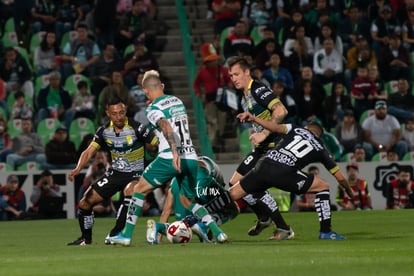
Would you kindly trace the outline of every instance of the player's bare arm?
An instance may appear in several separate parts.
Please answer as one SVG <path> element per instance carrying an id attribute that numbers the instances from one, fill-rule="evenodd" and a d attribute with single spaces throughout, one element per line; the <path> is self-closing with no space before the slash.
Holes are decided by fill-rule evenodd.
<path id="1" fill-rule="evenodd" d="M 68 177 L 70 181 L 73 181 L 74 177 L 79 174 L 79 173 L 88 163 L 90 159 L 94 156 L 97 151 L 97 150 L 94 146 L 90 145 L 89 145 L 87 149 L 83 151 L 79 159 L 76 167 L 70 172 Z"/>
<path id="2" fill-rule="evenodd" d="M 174 133 L 172 128 L 169 122 L 165 118 L 161 118 L 161 119 L 157 121 L 157 124 L 161 130 L 171 149 L 173 156 L 173 165 L 175 169 L 179 172 L 181 171 L 180 168 L 180 159 L 177 150 L 176 141 L 175 143 Z"/>
<path id="3" fill-rule="evenodd" d="M 350 187 L 348 182 L 340 170 L 338 170 L 334 175 L 334 176 L 339 184 L 345 191 L 350 198 L 351 199 L 353 199 L 353 193 L 351 188 Z"/>

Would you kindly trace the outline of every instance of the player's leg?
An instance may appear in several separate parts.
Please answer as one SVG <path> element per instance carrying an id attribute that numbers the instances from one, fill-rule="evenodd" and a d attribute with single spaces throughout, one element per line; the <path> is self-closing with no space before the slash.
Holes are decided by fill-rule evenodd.
<path id="1" fill-rule="evenodd" d="M 103 199 L 94 189 L 91 185 L 84 194 L 82 198 L 79 203 L 78 215 L 78 219 L 79 225 L 82 235 L 76 240 L 72 242 L 68 243 L 68 245 L 84 245 L 92 243 L 92 230 L 94 222 L 94 216 L 92 210 L 93 206 L 103 201 Z"/>
<path id="2" fill-rule="evenodd" d="M 320 225 L 320 230 L 319 239 L 335 240 L 337 239 L 341 240 L 345 239 L 345 237 L 336 233 L 332 231 L 331 226 L 331 211 L 329 187 L 328 183 L 323 180 L 319 177 L 315 176 L 311 185 L 307 192 L 315 192 L 316 194 L 315 203 L 315 207 L 318 214 Z"/>

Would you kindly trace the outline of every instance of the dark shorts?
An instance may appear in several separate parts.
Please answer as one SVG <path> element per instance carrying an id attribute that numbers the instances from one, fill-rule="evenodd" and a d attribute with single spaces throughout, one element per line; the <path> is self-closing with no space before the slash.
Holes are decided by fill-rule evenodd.
<path id="1" fill-rule="evenodd" d="M 113 170 L 108 170 L 102 177 L 92 184 L 92 189 L 96 191 L 102 198 L 107 199 L 111 198 L 116 192 L 120 191 L 122 192 L 127 185 L 133 180 L 138 180 L 140 176 L 137 172 L 121 172 Z"/>
<path id="2" fill-rule="evenodd" d="M 258 160 L 263 156 L 264 152 L 261 150 L 256 150 L 251 152 L 243 159 L 243 160 L 238 167 L 236 171 L 240 174 L 244 176 L 245 175 L 254 168 Z"/>
<path id="3" fill-rule="evenodd" d="M 249 194 L 259 193 L 264 191 L 271 187 L 275 187 L 282 190 L 299 194 L 303 194 L 309 189 L 313 182 L 314 176 L 285 165 L 279 164 L 264 158 L 262 158 L 257 163 L 254 169 L 251 170 L 240 182 L 241 187 Z"/>

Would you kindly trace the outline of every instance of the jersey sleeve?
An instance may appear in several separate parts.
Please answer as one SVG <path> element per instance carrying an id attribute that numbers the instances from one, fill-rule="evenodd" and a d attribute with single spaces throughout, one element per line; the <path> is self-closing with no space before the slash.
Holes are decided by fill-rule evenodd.
<path id="1" fill-rule="evenodd" d="M 320 155 L 321 162 L 324 166 L 332 175 L 336 173 L 339 169 L 339 167 L 333 159 L 331 154 L 328 152 L 326 148 L 324 148 L 321 152 L 321 157 Z"/>
<path id="2" fill-rule="evenodd" d="M 165 118 L 165 116 L 163 112 L 157 108 L 153 106 L 152 107 L 148 107 L 146 110 L 146 114 L 149 121 L 151 125 L 155 127 L 155 128 L 159 127 L 157 125 L 157 123 L 161 118 Z"/>
<path id="3" fill-rule="evenodd" d="M 103 147 L 105 146 L 105 141 L 103 137 L 103 132 L 105 128 L 102 126 L 101 125 L 95 133 L 92 141 L 91 144 L 94 147 L 98 150 Z"/>
<path id="4" fill-rule="evenodd" d="M 141 140 L 146 143 L 153 145 L 157 145 L 158 143 L 158 138 L 155 133 L 144 125 L 140 123 L 136 123 L 134 126 L 137 136 L 137 138 Z"/>
<path id="5" fill-rule="evenodd" d="M 258 82 L 254 81 L 253 82 L 251 86 L 251 93 L 256 101 L 256 102 L 262 106 L 268 108 L 266 109 L 272 110 L 273 105 L 280 102 L 279 98 L 277 98 L 273 91 L 264 85 Z"/>

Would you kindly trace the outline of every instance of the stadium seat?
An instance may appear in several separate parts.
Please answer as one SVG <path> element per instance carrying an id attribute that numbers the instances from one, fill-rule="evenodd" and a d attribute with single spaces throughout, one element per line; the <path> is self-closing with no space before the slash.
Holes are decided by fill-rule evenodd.
<path id="1" fill-rule="evenodd" d="M 20 119 L 12 119 L 7 122 L 7 124 L 8 132 L 11 138 L 13 138 L 22 133 L 22 120 Z"/>
<path id="2" fill-rule="evenodd" d="M 60 49 L 62 49 L 62 51 L 67 43 L 72 41 L 76 39 L 78 35 L 77 31 L 69 31 L 65 33 L 64 33 L 61 39 L 60 44 Z"/>
<path id="3" fill-rule="evenodd" d="M 326 96 L 331 96 L 332 92 L 332 88 L 333 84 L 334 83 L 330 82 L 324 85 L 323 86 L 325 93 Z"/>
<path id="4" fill-rule="evenodd" d="M 38 123 L 37 128 L 37 133 L 41 138 L 44 145 L 46 145 L 50 140 L 54 134 L 57 127 L 62 124 L 61 123 L 58 119 L 52 118 L 46 118 Z"/>
<path id="5" fill-rule="evenodd" d="M 36 33 L 31 36 L 30 41 L 29 51 L 32 58 L 33 58 L 34 53 L 36 49 L 40 44 L 43 39 L 43 38 L 46 34 L 46 32 L 45 31 L 41 31 L 37 33 Z"/>
<path id="6" fill-rule="evenodd" d="M 3 47 L 5 48 L 18 46 L 18 40 L 16 32 L 13 31 L 4 33 L 2 39 Z"/>
<path id="7" fill-rule="evenodd" d="M 14 18 L 12 17 L 11 17 L 7 19 L 4 26 L 4 31 L 5 33 L 10 32 L 14 32 L 15 30 Z"/>
<path id="8" fill-rule="evenodd" d="M 3 118 L 6 122 L 8 118 L 6 111 L 3 107 L 0 106 L 0 118 Z"/>
<path id="9" fill-rule="evenodd" d="M 19 53 L 26 62 L 32 74 L 33 77 L 34 75 L 34 73 L 32 63 L 31 63 L 29 55 L 26 49 L 22 47 L 18 46 L 14 46 L 13 48 Z"/>
<path id="10" fill-rule="evenodd" d="M 359 121 L 359 122 L 362 126 L 363 121 L 368 117 L 374 115 L 375 113 L 374 109 L 367 109 L 369 110 L 365 110 L 361 115 Z"/>
<path id="11" fill-rule="evenodd" d="M 264 30 L 266 26 L 254 26 L 250 33 L 250 37 L 251 37 L 253 41 L 256 46 L 264 39 L 263 34 L 263 30 Z"/>
<path id="12" fill-rule="evenodd" d="M 13 169 L 9 164 L 2 162 L 0 162 L 0 172 L 6 172 L 13 171 Z"/>
<path id="13" fill-rule="evenodd" d="M 124 51 L 123 56 L 124 58 L 129 54 L 133 52 L 134 52 L 135 49 L 133 44 L 131 44 L 127 46 Z"/>
<path id="14" fill-rule="evenodd" d="M 7 97 L 6 104 L 7 102 L 7 107 L 10 112 L 12 112 L 14 103 L 15 101 L 15 95 L 12 93 L 10 93 Z M 28 95 L 25 92 L 25 98 L 26 102 L 32 107 L 33 110 L 34 106 L 33 99 Z"/>
<path id="15" fill-rule="evenodd" d="M 409 151 L 411 152 L 407 152 L 403 157 L 403 160 L 410 161 L 414 160 L 414 151 Z"/>
<path id="16" fill-rule="evenodd" d="M 94 134 L 95 132 L 95 125 L 93 121 L 87 118 L 78 118 L 74 120 L 73 120 L 70 126 L 69 131 L 69 140 L 73 142 L 74 143 L 76 148 L 78 149 L 85 135 L 90 134 Z"/>
<path id="17" fill-rule="evenodd" d="M 385 152 L 379 152 L 375 154 L 374 155 L 371 159 L 371 161 L 387 161 L 387 153 Z"/>
<path id="18" fill-rule="evenodd" d="M 342 156 L 342 161 L 345 162 L 356 162 L 355 157 L 353 152 L 349 152 L 351 153 L 348 153 Z"/>
<path id="19" fill-rule="evenodd" d="M 384 86 L 386 87 L 384 87 L 388 95 L 390 95 L 397 92 L 398 90 L 398 80 L 393 80 L 386 82 Z"/>
<path id="20" fill-rule="evenodd" d="M 35 97 L 34 102 L 38 101 L 37 100 L 37 97 L 39 93 L 40 90 L 48 85 L 49 85 L 49 75 L 44 75 L 36 77 L 34 84 L 34 89 Z"/>
<path id="21" fill-rule="evenodd" d="M 75 94 L 76 94 L 78 90 L 77 86 L 78 82 L 82 80 L 87 82 L 88 86 L 88 91 L 90 94 L 91 84 L 91 80 L 87 77 L 81 74 L 73 74 L 68 77 L 65 82 L 64 87 L 69 93 L 72 98 Z"/>
<path id="22" fill-rule="evenodd" d="M 41 167 L 39 163 L 35 162 L 25 162 L 17 167 L 17 171 L 36 171 L 40 170 Z"/>
<path id="23" fill-rule="evenodd" d="M 226 28 L 221 32 L 219 42 L 219 45 L 220 49 L 223 49 L 224 44 L 226 39 L 233 31 L 234 27 L 231 26 Z"/>

